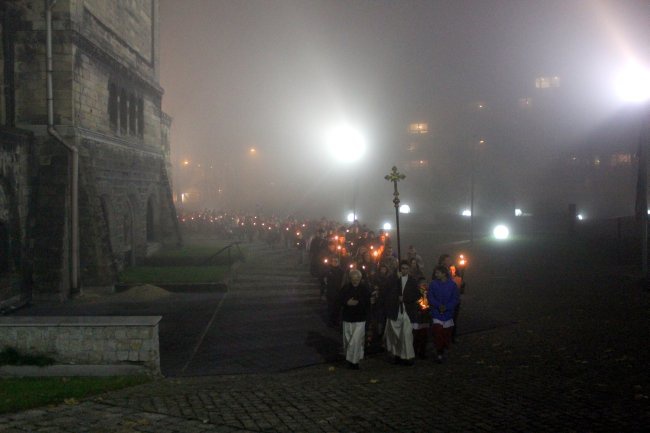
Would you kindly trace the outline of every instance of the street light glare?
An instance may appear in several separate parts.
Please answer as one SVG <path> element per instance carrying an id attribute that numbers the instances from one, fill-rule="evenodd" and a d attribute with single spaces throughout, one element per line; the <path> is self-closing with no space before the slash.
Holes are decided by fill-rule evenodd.
<path id="1" fill-rule="evenodd" d="M 493 235 L 495 239 L 499 240 L 503 240 L 508 239 L 508 238 L 510 234 L 508 227 L 502 224 L 498 224 L 493 230 Z"/>
<path id="2" fill-rule="evenodd" d="M 328 135 L 326 141 L 328 148 L 335 158 L 342 162 L 354 162 L 358 160 L 364 155 L 366 148 L 366 143 L 362 134 L 357 130 L 348 125 L 342 125 L 332 130 Z"/>
<path id="3" fill-rule="evenodd" d="M 354 222 L 355 218 L 355 214 L 352 212 L 350 212 L 347 216 L 347 218 L 346 218 L 348 222 Z"/>
<path id="4" fill-rule="evenodd" d="M 388 231 L 392 229 L 392 227 L 391 223 L 387 222 L 383 224 L 383 229 Z"/>
<path id="5" fill-rule="evenodd" d="M 411 211 L 411 209 L 409 205 L 408 204 L 404 204 L 399 207 L 399 212 L 403 214 L 409 214 Z"/>
<path id="6" fill-rule="evenodd" d="M 616 82 L 616 88 L 618 95 L 623 101 L 630 102 L 644 102 L 650 100 L 650 70 L 637 64 L 631 64 L 623 71 L 619 75 Z"/>

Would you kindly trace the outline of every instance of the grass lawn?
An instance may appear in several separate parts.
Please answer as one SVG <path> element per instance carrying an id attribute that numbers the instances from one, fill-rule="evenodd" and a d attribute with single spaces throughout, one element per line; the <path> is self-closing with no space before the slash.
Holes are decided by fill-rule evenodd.
<path id="1" fill-rule="evenodd" d="M 234 261 L 245 259 L 245 250 L 235 246 L 230 249 L 230 257 L 226 249 L 215 257 L 218 252 L 231 243 L 226 241 L 214 241 L 210 240 L 200 243 L 191 243 L 180 248 L 168 247 L 143 260 L 141 265 L 125 269 L 119 276 L 119 282 L 130 284 L 154 284 L 203 283 L 221 282 L 226 278 L 230 265 L 229 258 Z"/>
<path id="2" fill-rule="evenodd" d="M 142 264 L 146 266 L 205 266 L 209 260 L 209 265 L 229 265 L 229 259 L 235 261 L 245 259 L 245 250 L 236 245 L 227 250 L 220 251 L 231 243 L 220 241 L 213 241 L 208 244 L 191 244 L 180 247 L 168 247 L 145 259 Z M 216 254 L 221 251 L 217 256 Z"/>
<path id="3" fill-rule="evenodd" d="M 0 414 L 21 411 L 41 406 L 64 403 L 69 404 L 77 404 L 79 399 L 127 387 L 141 384 L 151 381 L 151 377 L 143 376 L 120 376 L 116 377 L 79 377 L 63 378 L 59 377 L 53 378 L 0 378 Z"/>

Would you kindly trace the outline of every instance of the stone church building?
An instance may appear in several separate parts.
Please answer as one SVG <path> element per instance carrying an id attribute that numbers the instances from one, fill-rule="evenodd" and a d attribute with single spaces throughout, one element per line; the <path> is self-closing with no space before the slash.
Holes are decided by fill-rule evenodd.
<path id="1" fill-rule="evenodd" d="M 67 299 L 86 287 L 113 285 L 119 271 L 135 264 L 162 243 L 179 243 L 180 238 L 170 184 L 169 131 L 171 120 L 161 109 L 163 91 L 159 83 L 159 25 L 157 0 L 1 0 L 0 5 L 0 259 L 0 302 L 10 298 L 35 299 L 44 298 Z"/>

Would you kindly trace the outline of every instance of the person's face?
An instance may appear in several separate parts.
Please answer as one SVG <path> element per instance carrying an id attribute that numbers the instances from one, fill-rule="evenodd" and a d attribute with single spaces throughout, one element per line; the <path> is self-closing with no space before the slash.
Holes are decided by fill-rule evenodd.
<path id="1" fill-rule="evenodd" d="M 449 267 L 453 264 L 452 258 L 450 257 L 446 257 L 443 262 L 444 266 Z"/>
<path id="2" fill-rule="evenodd" d="M 330 262 L 332 267 L 338 267 L 340 263 L 339 264 L 339 260 L 338 258 L 334 258 L 330 260 L 332 261 Z"/>
<path id="3" fill-rule="evenodd" d="M 446 280 L 446 274 L 441 271 L 437 270 L 436 270 L 434 274 L 436 279 L 439 280 Z"/>
<path id="4" fill-rule="evenodd" d="M 350 275 L 350 280 L 353 286 L 358 286 L 361 280 L 361 276 L 360 274 L 355 272 Z"/>
<path id="5" fill-rule="evenodd" d="M 408 274 L 410 270 L 410 266 L 405 264 L 404 264 L 400 266 L 400 270 L 403 277 L 404 276 L 408 275 Z"/>
<path id="6" fill-rule="evenodd" d="M 382 275 L 387 275 L 388 273 L 388 268 L 384 266 L 383 266 L 379 268 L 379 274 Z"/>

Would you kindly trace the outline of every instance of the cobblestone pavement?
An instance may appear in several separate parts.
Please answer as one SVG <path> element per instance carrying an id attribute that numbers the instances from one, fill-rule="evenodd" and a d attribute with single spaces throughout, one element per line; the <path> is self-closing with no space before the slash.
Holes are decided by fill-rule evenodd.
<path id="1" fill-rule="evenodd" d="M 623 280 L 595 272 L 571 276 L 558 268 L 541 284 L 526 277 L 509 281 L 486 277 L 485 284 L 464 300 L 463 319 L 467 324 L 474 313 L 482 310 L 483 317 L 494 317 L 494 325 L 464 333 L 442 366 L 425 359 L 410 367 L 392 365 L 384 353 L 363 360 L 361 371 L 350 371 L 338 360 L 285 371 L 169 378 L 93 398 L 76 405 L 61 405 L 0 417 L 0 431 L 15 432 L 343 432 L 643 432 L 650 423 L 650 385 L 648 378 L 650 327 L 650 305 L 648 293 Z M 263 265 L 258 265 L 256 273 L 241 274 L 242 288 L 265 274 Z M 216 327 L 223 334 L 230 318 Z M 294 356 L 290 346 L 283 349 L 286 357 Z M 259 350 L 259 362 L 264 362 L 266 350 Z M 290 322 L 299 331 L 304 321 Z M 267 252 L 268 265 L 277 252 Z M 269 362 L 281 355 L 274 351 Z M 571 296 L 560 296 L 569 289 Z M 195 363 L 202 356 L 198 350 Z"/>

